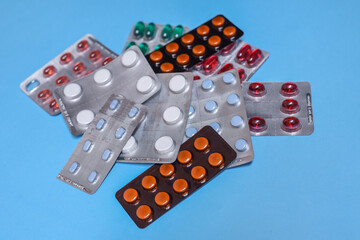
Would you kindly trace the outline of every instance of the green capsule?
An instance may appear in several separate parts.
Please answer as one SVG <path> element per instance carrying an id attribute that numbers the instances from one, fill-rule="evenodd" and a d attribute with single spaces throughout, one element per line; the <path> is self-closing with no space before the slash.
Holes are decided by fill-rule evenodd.
<path id="1" fill-rule="evenodd" d="M 143 37 L 144 35 L 145 30 L 145 26 L 144 22 L 140 21 L 136 23 L 133 34 L 136 39 L 139 39 Z"/>
<path id="2" fill-rule="evenodd" d="M 154 50 L 157 50 L 163 46 L 164 45 L 159 44 L 157 45 L 156 46 Z"/>
<path id="3" fill-rule="evenodd" d="M 162 31 L 161 36 L 162 40 L 166 42 L 170 40 L 171 40 L 172 36 L 173 30 L 171 26 L 171 25 L 168 24 L 164 26 Z"/>
<path id="4" fill-rule="evenodd" d="M 145 32 L 145 36 L 147 40 L 152 40 L 154 38 L 156 29 L 156 25 L 153 23 L 149 23 L 146 27 Z"/>
<path id="5" fill-rule="evenodd" d="M 140 49 L 145 56 L 148 50 L 148 45 L 145 43 L 141 43 L 139 46 Z"/>
<path id="6" fill-rule="evenodd" d="M 177 38 L 183 35 L 183 32 L 184 30 L 182 25 L 177 25 L 174 29 L 174 38 Z"/>
<path id="7" fill-rule="evenodd" d="M 126 47 L 126 49 L 130 48 L 131 46 L 136 45 L 136 43 L 132 41 L 128 43 Z"/>

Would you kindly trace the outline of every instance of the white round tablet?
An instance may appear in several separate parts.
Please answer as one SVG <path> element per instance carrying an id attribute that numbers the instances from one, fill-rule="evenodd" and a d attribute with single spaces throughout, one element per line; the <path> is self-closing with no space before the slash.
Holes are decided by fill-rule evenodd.
<path id="1" fill-rule="evenodd" d="M 174 149 L 175 146 L 174 143 L 173 139 L 169 136 L 164 136 L 157 139 L 157 141 L 155 143 L 155 148 L 158 153 L 163 154 L 170 152 Z"/>
<path id="2" fill-rule="evenodd" d="M 94 117 L 94 113 L 92 111 L 88 110 L 83 110 L 79 112 L 76 117 L 77 122 L 82 125 L 87 125 L 91 123 L 93 121 Z"/>
<path id="3" fill-rule="evenodd" d="M 169 87 L 172 92 L 176 93 L 180 93 L 184 91 L 186 89 L 187 85 L 187 81 L 183 75 L 176 75 L 172 77 L 169 82 Z"/>
<path id="4" fill-rule="evenodd" d="M 163 113 L 163 118 L 166 123 L 170 125 L 176 124 L 178 122 L 182 119 L 183 115 L 181 111 L 178 107 L 174 106 L 172 106 L 165 109 L 165 111 Z"/>
<path id="5" fill-rule="evenodd" d="M 148 76 L 142 76 L 137 82 L 136 89 L 141 93 L 146 94 L 150 92 L 154 87 L 154 79 L 152 77 Z"/>
<path id="6" fill-rule="evenodd" d="M 76 83 L 69 83 L 64 87 L 63 92 L 66 97 L 72 99 L 79 97 L 81 94 L 82 90 L 80 85 Z"/>
<path id="7" fill-rule="evenodd" d="M 111 75 L 112 75 L 110 71 L 109 70 L 104 68 L 105 69 L 101 69 L 95 72 L 94 77 L 94 81 L 99 85 L 103 85 L 107 83 L 111 80 Z"/>
<path id="8" fill-rule="evenodd" d="M 138 56 L 137 52 L 136 52 L 133 50 L 129 50 L 127 51 L 123 54 L 123 55 L 121 60 L 123 65 L 126 67 L 132 67 L 136 64 L 138 60 Z"/>
<path id="9" fill-rule="evenodd" d="M 123 153 L 129 153 L 135 150 L 137 146 L 137 144 L 136 140 L 132 135 L 127 142 L 122 150 Z"/>

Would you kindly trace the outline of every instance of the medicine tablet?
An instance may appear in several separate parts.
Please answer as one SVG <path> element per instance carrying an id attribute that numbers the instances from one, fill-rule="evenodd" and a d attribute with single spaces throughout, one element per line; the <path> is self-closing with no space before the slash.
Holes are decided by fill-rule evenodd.
<path id="1" fill-rule="evenodd" d="M 155 86 L 153 77 L 147 76 L 142 76 L 137 82 L 136 87 L 137 91 L 139 91 L 141 93 L 146 94 L 150 92 L 154 87 Z"/>
<path id="2" fill-rule="evenodd" d="M 179 162 L 180 163 L 185 165 L 189 164 L 192 160 L 192 154 L 187 150 L 183 150 L 178 153 L 177 159 Z"/>
<path id="3" fill-rule="evenodd" d="M 177 179 L 173 184 L 173 188 L 175 192 L 184 194 L 185 193 L 188 191 L 188 184 L 186 180 L 184 179 Z"/>
<path id="4" fill-rule="evenodd" d="M 157 182 L 155 177 L 150 175 L 146 176 L 142 179 L 142 185 L 144 189 L 148 190 L 152 190 L 157 186 Z"/>
<path id="5" fill-rule="evenodd" d="M 88 152 L 89 151 L 92 144 L 92 141 L 89 140 L 85 141 L 85 142 L 83 146 L 83 151 Z"/>
<path id="6" fill-rule="evenodd" d="M 194 144 L 195 149 L 199 151 L 203 151 L 207 150 L 210 146 L 209 147 L 209 142 L 207 138 L 203 137 L 197 137 L 199 138 L 195 139 Z"/>
<path id="7" fill-rule="evenodd" d="M 205 106 L 205 110 L 209 112 L 214 112 L 216 110 L 218 106 L 216 102 L 212 100 L 210 100 L 206 102 Z"/>
<path id="8" fill-rule="evenodd" d="M 97 71 L 96 71 L 94 75 L 94 80 L 96 84 L 100 85 L 104 85 L 109 82 L 110 82 L 112 74 L 111 73 L 108 69 L 101 69 Z"/>
<path id="9" fill-rule="evenodd" d="M 231 73 L 225 73 L 223 76 L 223 81 L 227 84 L 231 84 L 236 82 L 236 80 L 235 76 Z"/>
<path id="10" fill-rule="evenodd" d="M 243 120 L 240 116 L 237 115 L 235 116 L 231 119 L 231 125 L 234 127 L 238 127 L 236 128 L 241 127 L 244 125 L 244 121 Z"/>
<path id="11" fill-rule="evenodd" d="M 169 88 L 172 92 L 176 93 L 180 93 L 184 91 L 185 90 L 187 86 L 187 82 L 185 77 L 182 75 L 176 75 L 172 77 L 169 82 Z"/>
<path id="12" fill-rule="evenodd" d="M 79 97 L 81 94 L 82 90 L 80 85 L 76 83 L 72 83 L 68 84 L 64 87 L 63 92 L 66 97 L 70 99 L 73 99 Z"/>
<path id="13" fill-rule="evenodd" d="M 96 128 L 97 130 L 101 130 L 105 124 L 106 121 L 104 119 L 100 119 L 96 125 Z"/>
<path id="14" fill-rule="evenodd" d="M 152 211 L 150 207 L 146 205 L 142 205 L 136 210 L 136 214 L 138 218 L 144 221 L 146 221 L 150 219 L 152 214 Z"/>
<path id="15" fill-rule="evenodd" d="M 102 156 L 102 160 L 107 161 L 109 158 L 111 154 L 111 150 L 110 149 L 107 149 L 103 152 Z"/>
<path id="16" fill-rule="evenodd" d="M 96 171 L 92 171 L 88 177 L 88 181 L 91 183 L 92 183 L 96 180 L 98 173 Z"/>
<path id="17" fill-rule="evenodd" d="M 235 146 L 235 147 L 238 151 L 243 152 L 247 150 L 249 146 L 248 145 L 247 141 L 244 139 L 240 139 L 236 141 Z"/>
<path id="18" fill-rule="evenodd" d="M 123 195 L 124 200 L 129 203 L 134 203 L 139 199 L 139 195 L 136 189 L 132 188 L 130 188 L 126 190 Z"/>
<path id="19" fill-rule="evenodd" d="M 125 129 L 121 127 L 122 128 L 117 129 L 116 134 L 115 132 L 115 137 L 118 139 L 122 138 L 122 137 L 124 134 L 125 133 Z"/>
<path id="20" fill-rule="evenodd" d="M 230 94 L 227 98 L 227 103 L 231 105 L 237 105 L 240 101 L 240 99 L 238 95 L 236 94 Z"/>
<path id="21" fill-rule="evenodd" d="M 191 128 L 187 128 L 185 132 L 186 137 L 189 138 L 193 136 L 195 133 L 196 135 L 197 129 L 193 127 L 189 127 Z"/>
<path id="22" fill-rule="evenodd" d="M 160 192 L 156 194 L 155 198 L 155 202 L 158 206 L 162 207 L 166 207 L 170 202 L 170 197 L 168 193 L 164 192 Z"/>
<path id="23" fill-rule="evenodd" d="M 182 119 L 183 115 L 181 111 L 178 107 L 174 106 L 170 106 L 172 107 L 168 107 L 163 113 L 163 119 L 167 124 L 172 125 L 177 123 Z"/>
<path id="24" fill-rule="evenodd" d="M 116 109 L 119 103 L 119 100 L 117 99 L 116 99 L 112 100 L 112 102 L 110 104 L 109 108 L 112 110 Z"/>
<path id="25" fill-rule="evenodd" d="M 132 136 L 131 136 L 125 145 L 122 151 L 124 153 L 129 153 L 135 150 L 137 146 L 137 144 L 136 139 Z"/>
<path id="26" fill-rule="evenodd" d="M 175 146 L 174 143 L 173 139 L 169 136 L 163 136 L 156 140 L 155 144 L 155 148 L 158 153 L 163 154 L 170 152 L 174 149 Z"/>
<path id="27" fill-rule="evenodd" d="M 224 159 L 222 155 L 220 153 L 216 152 L 213 153 L 209 155 L 211 156 L 208 157 L 208 161 L 211 166 L 215 167 L 219 167 L 224 163 Z"/>
<path id="28" fill-rule="evenodd" d="M 214 122 L 209 125 L 216 131 L 219 132 L 221 128 L 220 124 L 218 122 Z"/>
<path id="29" fill-rule="evenodd" d="M 131 118 L 135 117 L 136 115 L 139 111 L 140 110 L 136 107 L 133 107 L 129 112 L 128 116 Z"/>
<path id="30" fill-rule="evenodd" d="M 190 104 L 189 111 L 189 117 L 191 117 L 195 112 L 195 110 L 193 106 L 191 105 Z"/>
<path id="31" fill-rule="evenodd" d="M 202 89 L 209 91 L 210 90 L 214 87 L 214 85 L 213 81 L 209 80 L 211 79 L 207 79 L 203 81 L 201 87 L 202 85 Z"/>
<path id="32" fill-rule="evenodd" d="M 75 173 L 78 168 L 78 164 L 79 165 L 77 162 L 73 162 L 70 167 L 69 170 L 70 173 Z"/>
<path id="33" fill-rule="evenodd" d="M 122 64 L 126 67 L 133 67 L 138 61 L 138 54 L 133 50 L 128 50 L 128 51 L 124 53 L 121 60 L 122 60 Z"/>
<path id="34" fill-rule="evenodd" d="M 93 121 L 94 117 L 94 113 L 92 111 L 88 110 L 83 110 L 79 112 L 76 117 L 77 122 L 82 125 L 87 125 L 91 123 Z"/>
<path id="35" fill-rule="evenodd" d="M 170 177 L 174 174 L 175 170 L 174 166 L 171 164 L 162 164 L 159 170 L 161 175 L 164 177 L 170 178 L 168 177 Z"/>

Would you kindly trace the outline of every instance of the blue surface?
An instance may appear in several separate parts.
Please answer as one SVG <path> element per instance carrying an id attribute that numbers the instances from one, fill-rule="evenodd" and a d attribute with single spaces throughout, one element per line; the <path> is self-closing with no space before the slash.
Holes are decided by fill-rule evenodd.
<path id="1" fill-rule="evenodd" d="M 360 186 L 359 127 L 359 86 L 360 26 L 359 1 L 251 1 L 221 1 L 214 2 L 185 0 L 181 3 L 153 1 L 141 2 L 135 0 L 123 2 L 77 1 L 30 1 L 26 2 L 0 1 L 1 52 L 0 65 L 1 142 L 0 161 L 1 176 L 0 185 L 0 239 L 170 239 L 287 239 L 359 239 L 360 213 Z M 19 83 L 86 33 L 91 33 L 114 51 L 121 52 L 132 25 L 139 20 L 176 24 L 181 23 L 193 28 L 219 13 L 223 13 L 246 32 L 243 39 L 270 52 L 270 58 L 253 77 L 251 81 L 310 81 L 312 87 L 315 127 L 314 135 L 297 137 L 253 137 L 256 158 L 251 165 L 227 170 L 204 187 L 177 206 L 144 230 L 137 228 L 114 197 L 116 191 L 145 170 L 150 165 L 116 164 L 96 194 L 88 195 L 56 179 L 56 176 L 72 153 L 79 140 L 71 136 L 61 116 L 51 117 L 32 102 L 19 88 Z"/>

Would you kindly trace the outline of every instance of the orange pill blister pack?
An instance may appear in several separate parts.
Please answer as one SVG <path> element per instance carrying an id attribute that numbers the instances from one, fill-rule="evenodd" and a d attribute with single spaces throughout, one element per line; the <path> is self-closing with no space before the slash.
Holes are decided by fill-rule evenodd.
<path id="1" fill-rule="evenodd" d="M 236 153 L 226 141 L 215 131 L 210 126 L 206 126 L 198 132 L 191 138 L 182 144 L 176 160 L 173 164 L 155 164 L 128 184 L 116 192 L 116 198 L 139 228 L 144 228 L 153 222 L 186 198 L 213 178 L 227 167 L 236 157 Z"/>
<path id="2" fill-rule="evenodd" d="M 118 55 L 105 46 L 91 35 L 87 34 L 48 63 L 34 73 L 24 81 L 20 85 L 21 90 L 31 98 L 34 102 L 51 115 L 55 115 L 61 113 L 58 104 L 53 95 L 56 88 L 66 84 L 82 77 L 96 69 L 107 64 L 117 57 Z"/>

